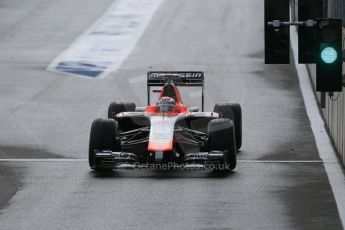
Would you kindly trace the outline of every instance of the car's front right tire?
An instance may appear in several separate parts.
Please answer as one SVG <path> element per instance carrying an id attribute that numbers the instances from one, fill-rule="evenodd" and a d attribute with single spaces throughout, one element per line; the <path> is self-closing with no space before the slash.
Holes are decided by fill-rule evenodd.
<path id="1" fill-rule="evenodd" d="M 242 145 L 242 110 L 240 104 L 236 103 L 217 103 L 214 108 L 214 112 L 216 112 L 220 114 L 222 118 L 227 118 L 231 119 L 234 123 L 235 130 L 236 146 L 237 149 L 240 149 Z"/>
<path id="2" fill-rule="evenodd" d="M 106 119 L 101 118 L 94 120 L 91 126 L 89 146 L 89 164 L 92 169 L 99 171 L 106 170 L 106 168 L 99 166 L 96 157 L 96 152 L 99 151 L 109 150 L 112 151 L 120 151 L 120 146 L 116 138 L 118 134 L 117 122 L 112 119 Z"/>

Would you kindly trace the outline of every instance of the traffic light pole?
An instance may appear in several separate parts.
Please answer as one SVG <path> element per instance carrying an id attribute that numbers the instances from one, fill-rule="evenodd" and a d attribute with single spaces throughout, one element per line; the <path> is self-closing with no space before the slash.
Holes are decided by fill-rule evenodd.
<path id="1" fill-rule="evenodd" d="M 296 21 L 296 15 L 295 4 L 296 4 L 295 0 L 290 0 L 290 21 L 292 22 Z"/>

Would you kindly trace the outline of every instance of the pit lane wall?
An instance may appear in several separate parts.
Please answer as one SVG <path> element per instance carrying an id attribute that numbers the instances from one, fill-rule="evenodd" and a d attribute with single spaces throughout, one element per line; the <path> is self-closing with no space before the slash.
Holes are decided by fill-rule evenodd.
<path id="1" fill-rule="evenodd" d="M 334 143 L 334 146 L 341 159 L 344 166 L 345 166 L 345 85 L 343 82 L 343 92 L 339 93 L 335 92 L 333 98 L 330 98 L 327 94 L 326 99 L 325 108 L 321 108 L 321 92 L 315 92 L 324 119 L 329 132 Z M 343 18 L 343 38 L 345 39 L 345 1 L 343 0 L 324 0 L 324 13 L 327 17 L 336 18 Z M 316 86 L 316 64 L 308 64 L 307 67 L 314 86 L 314 91 Z M 343 64 L 343 78 L 345 75 L 345 64 Z M 343 45 L 343 49 L 345 49 L 345 41 L 344 39 Z"/>
<path id="2" fill-rule="evenodd" d="M 344 166 L 345 166 L 345 85 L 343 82 L 343 89 L 342 87 L 343 92 L 339 93 L 335 92 L 333 97 L 331 99 L 327 93 L 326 98 L 325 108 L 321 108 L 321 92 L 315 92 L 321 111 L 330 134 L 334 143 L 334 146 L 341 159 Z M 316 86 L 316 64 L 308 64 L 307 67 L 314 86 L 314 91 Z M 345 64 L 343 64 L 343 80 L 345 76 Z M 345 38 L 345 28 L 343 28 L 343 38 Z M 345 49 L 344 42 L 343 43 L 343 49 Z"/>

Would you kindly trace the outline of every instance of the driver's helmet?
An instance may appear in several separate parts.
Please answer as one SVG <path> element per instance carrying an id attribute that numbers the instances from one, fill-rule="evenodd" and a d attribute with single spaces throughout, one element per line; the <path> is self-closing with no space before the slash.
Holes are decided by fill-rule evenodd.
<path id="1" fill-rule="evenodd" d="M 173 98 L 169 97 L 163 97 L 158 101 L 157 106 L 159 110 L 159 112 L 164 113 L 168 112 L 172 112 L 176 104 L 175 100 Z"/>

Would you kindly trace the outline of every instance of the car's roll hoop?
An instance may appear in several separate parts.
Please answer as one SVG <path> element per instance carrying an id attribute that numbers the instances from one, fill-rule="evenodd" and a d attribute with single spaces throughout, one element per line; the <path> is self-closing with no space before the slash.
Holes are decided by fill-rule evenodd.
<path id="1" fill-rule="evenodd" d="M 150 104 L 150 87 L 164 86 L 167 83 L 171 83 L 177 86 L 196 87 L 201 87 L 202 95 L 201 94 L 202 106 L 202 111 L 204 111 L 204 72 L 200 71 L 151 71 L 147 73 L 147 88 L 148 104 Z"/>

